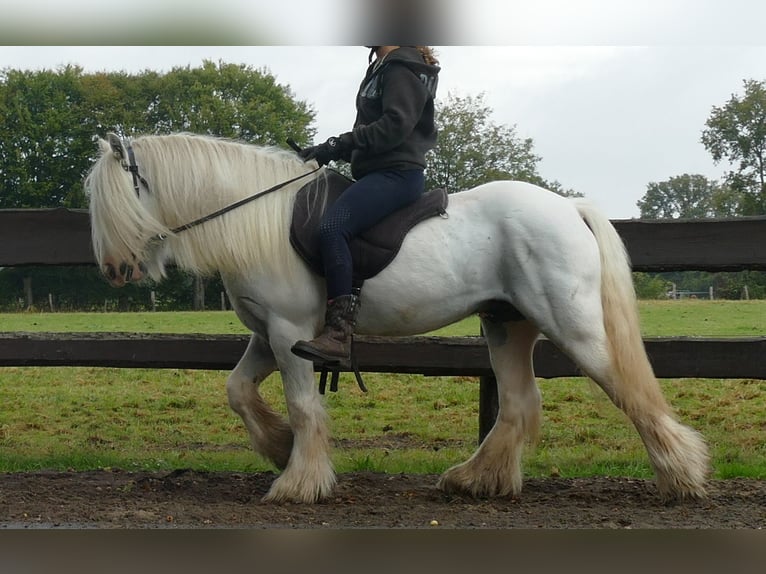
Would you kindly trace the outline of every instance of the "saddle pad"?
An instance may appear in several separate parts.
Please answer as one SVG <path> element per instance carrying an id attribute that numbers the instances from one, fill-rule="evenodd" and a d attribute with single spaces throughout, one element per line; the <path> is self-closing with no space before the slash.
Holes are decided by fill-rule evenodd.
<path id="1" fill-rule="evenodd" d="M 446 191 L 442 189 L 436 189 L 425 193 L 413 204 L 390 214 L 374 226 L 353 239 L 350 244 L 354 273 L 353 278 L 355 285 L 359 286 L 363 281 L 376 275 L 386 267 L 396 256 L 407 232 L 418 223 L 428 218 L 446 213 L 448 198 Z M 319 211 L 322 205 L 321 177 L 308 183 L 297 193 L 294 205 L 290 234 L 290 243 L 296 251 L 318 275 L 325 276 L 319 250 L 318 237 L 318 227 L 324 212 Z M 328 207 L 354 182 L 341 174 L 330 170 L 327 175 L 326 191 Z"/>

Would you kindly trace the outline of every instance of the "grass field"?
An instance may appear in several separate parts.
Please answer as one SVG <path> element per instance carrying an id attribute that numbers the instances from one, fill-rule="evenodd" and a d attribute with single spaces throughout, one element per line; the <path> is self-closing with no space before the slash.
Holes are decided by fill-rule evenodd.
<path id="1" fill-rule="evenodd" d="M 0 368 L 0 471 L 103 468 L 148 469 L 264 470 L 272 468 L 249 450 L 247 435 L 238 417 L 228 409 L 224 386 L 227 372 L 213 371 L 84 368 L 5 368 Z M 372 374 L 365 377 L 370 393 L 361 394 L 350 375 L 343 376 L 338 394 L 328 393 L 325 399 L 339 447 L 334 450 L 337 470 L 437 473 L 468 456 L 475 449 L 478 433 L 478 379 L 467 377 L 432 377 Z M 652 476 L 645 452 L 634 428 L 592 383 L 580 377 L 538 381 L 543 395 L 544 420 L 541 436 L 524 457 L 528 476 L 587 476 L 591 475 Z M 682 420 L 702 432 L 710 443 L 716 478 L 739 476 L 766 478 L 766 380 L 662 380 L 663 388 Z M 246 333 L 230 312 L 112 314 L 92 313 L 62 314 L 40 313 L 0 314 L 0 331 L 115 331 L 165 333 Z M 644 336 L 757 336 L 766 334 L 766 301 L 667 301 L 640 303 Z M 263 384 L 265 396 L 284 412 L 279 375 L 275 374 Z M 473 318 L 436 333 L 447 336 L 478 334 L 478 320 Z"/>

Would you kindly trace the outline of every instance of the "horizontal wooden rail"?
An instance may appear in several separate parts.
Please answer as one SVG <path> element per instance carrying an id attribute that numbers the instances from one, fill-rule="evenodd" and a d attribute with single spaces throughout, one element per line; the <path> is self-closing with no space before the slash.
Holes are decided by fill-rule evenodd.
<path id="1" fill-rule="evenodd" d="M 110 333 L 36 333 L 0 332 L 0 366 L 73 366 L 171 368 L 231 370 L 245 351 L 248 337 L 243 335 L 197 335 Z M 365 372 L 410 373 L 434 376 L 492 376 L 486 344 L 482 337 L 415 337 L 387 338 L 358 336 L 356 346 L 360 369 Z M 671 338 L 647 338 L 644 344 L 659 378 L 751 378 L 766 379 L 766 337 L 732 338 L 708 338 L 675 337 Z M 537 377 L 548 378 L 580 375 L 578 368 L 548 340 L 540 339 L 535 349 L 534 358 Z"/>
<path id="2" fill-rule="evenodd" d="M 766 271 L 766 217 L 748 217 L 744 218 L 711 220 L 617 220 L 613 222 L 627 247 L 634 271 L 650 271 L 695 270 L 718 271 L 750 269 Z M 90 243 L 89 219 L 86 211 L 61 209 L 43 210 L 27 209 L 23 210 L 0 210 L 0 266 L 45 265 L 86 265 L 95 263 Z"/>
<path id="3" fill-rule="evenodd" d="M 61 208 L 49 210 L 43 209 L 0 210 L 0 266 L 51 265 L 70 265 L 95 264 L 95 259 L 92 251 L 89 218 L 86 210 L 69 210 Z"/>

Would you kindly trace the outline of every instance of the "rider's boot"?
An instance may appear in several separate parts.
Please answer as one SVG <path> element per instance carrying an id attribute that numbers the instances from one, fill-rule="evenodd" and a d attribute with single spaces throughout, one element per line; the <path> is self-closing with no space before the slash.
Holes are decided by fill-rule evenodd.
<path id="1" fill-rule="evenodd" d="M 325 316 L 325 325 L 321 334 L 311 341 L 297 341 L 292 348 L 292 352 L 301 358 L 328 363 L 336 363 L 350 360 L 352 338 L 360 303 L 359 297 L 354 294 L 340 296 L 328 301 Z"/>

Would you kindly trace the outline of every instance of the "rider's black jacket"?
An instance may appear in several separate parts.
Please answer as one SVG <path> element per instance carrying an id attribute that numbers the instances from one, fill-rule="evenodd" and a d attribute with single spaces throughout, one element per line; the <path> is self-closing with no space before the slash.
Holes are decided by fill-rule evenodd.
<path id="1" fill-rule="evenodd" d="M 370 65 L 360 86 L 356 101 L 357 115 L 352 131 L 340 136 L 343 146 L 351 150 L 344 159 L 351 162 L 352 174 L 357 180 L 370 172 L 389 169 L 424 169 L 426 164 L 425 155 L 436 143 L 437 131 L 434 121 L 434 99 L 438 82 L 439 67 L 425 63 L 419 51 L 413 47 L 401 47 L 392 51 L 380 62 L 376 60 Z"/>

